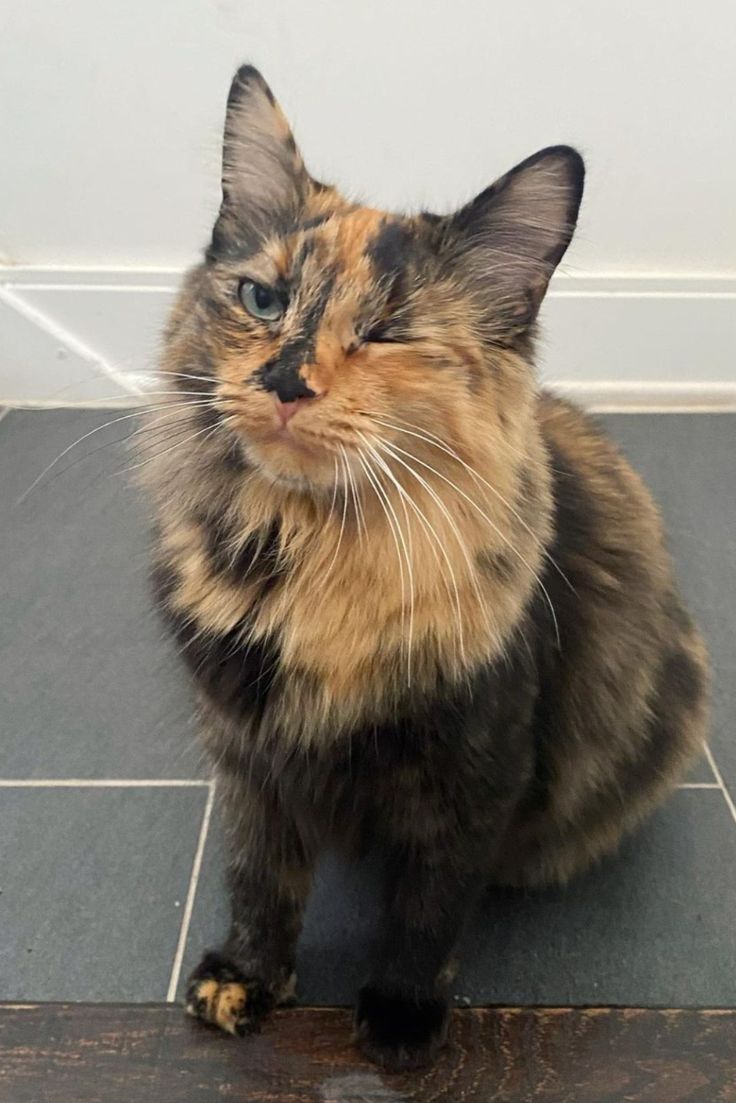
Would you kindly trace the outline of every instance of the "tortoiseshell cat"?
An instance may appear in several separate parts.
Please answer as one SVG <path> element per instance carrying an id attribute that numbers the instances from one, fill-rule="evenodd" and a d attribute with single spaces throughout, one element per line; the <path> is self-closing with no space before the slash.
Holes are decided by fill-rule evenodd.
<path id="1" fill-rule="evenodd" d="M 295 946 L 315 860 L 324 846 L 382 853 L 386 867 L 383 944 L 356 1005 L 356 1040 L 364 1053 L 389 1068 L 414 1067 L 431 1060 L 445 1037 L 452 952 L 469 907 L 489 883 L 535 886 L 564 881 L 613 849 L 670 789 L 705 741 L 708 666 L 702 640 L 679 602 L 656 508 L 639 478 L 597 427 L 577 409 L 537 390 L 533 368 L 533 324 L 548 282 L 572 237 L 583 187 L 583 160 L 568 146 L 547 148 L 524 161 L 454 215 L 401 217 L 354 204 L 308 175 L 285 120 L 259 73 L 246 66 L 234 78 L 226 111 L 221 209 L 204 261 L 187 276 L 168 328 L 161 377 L 183 402 L 159 422 L 181 441 L 152 463 L 151 487 L 157 509 L 155 572 L 158 598 L 193 677 L 229 837 L 233 926 L 224 948 L 206 955 L 191 979 L 187 1003 L 193 1015 L 239 1035 L 293 992 Z"/>

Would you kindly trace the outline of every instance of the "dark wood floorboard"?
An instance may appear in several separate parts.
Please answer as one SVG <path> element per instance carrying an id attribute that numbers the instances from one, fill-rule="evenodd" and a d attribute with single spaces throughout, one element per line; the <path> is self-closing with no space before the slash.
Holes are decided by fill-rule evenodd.
<path id="1" fill-rule="evenodd" d="M 4 1103 L 208 1103 L 221 1099 L 254 1103 L 429 1103 L 679 1103 L 736 1103 L 736 1011 L 680 1010 L 473 1009 L 454 1012 L 450 1045 L 434 1069 L 410 1075 L 385 1075 L 360 1058 L 350 1044 L 350 1012 L 332 1009 L 295 1009 L 277 1013 L 259 1035 L 242 1041 L 221 1036 L 188 1020 L 176 1005 L 0 1005 L 0 1100 Z"/>

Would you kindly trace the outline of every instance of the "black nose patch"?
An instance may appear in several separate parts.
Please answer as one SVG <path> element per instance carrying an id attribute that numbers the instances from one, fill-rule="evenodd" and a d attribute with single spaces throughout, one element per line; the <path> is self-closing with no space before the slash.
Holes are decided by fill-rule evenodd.
<path id="1" fill-rule="evenodd" d="M 275 393 L 281 402 L 295 401 L 297 398 L 314 397 L 315 392 L 309 388 L 300 374 L 300 369 L 303 365 L 306 351 L 303 341 L 290 347 L 284 346 L 279 356 L 268 361 L 255 373 L 258 385 L 267 392 Z"/>

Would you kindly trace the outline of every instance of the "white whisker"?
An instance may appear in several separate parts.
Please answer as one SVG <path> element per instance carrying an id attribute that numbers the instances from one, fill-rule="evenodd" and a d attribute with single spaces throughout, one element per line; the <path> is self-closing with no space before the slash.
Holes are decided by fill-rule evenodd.
<path id="1" fill-rule="evenodd" d="M 99 452 L 108 450 L 116 445 L 129 445 L 133 438 L 142 433 L 148 433 L 152 434 L 161 432 L 161 421 L 170 419 L 170 415 L 163 415 L 162 419 L 155 419 L 160 423 L 155 426 L 143 426 L 134 432 L 112 440 L 105 441 L 104 444 L 84 452 L 58 471 L 45 484 L 46 488 L 52 485 L 59 478 L 65 475 L 80 463 L 90 459 Z M 203 403 L 189 403 L 183 404 L 188 410 L 195 406 L 209 406 L 209 402 Z M 146 441 L 146 445 L 139 448 L 147 447 L 150 442 Z M 154 440 L 154 444 L 158 442 Z"/>
<path id="2" fill-rule="evenodd" d="M 441 479 L 456 491 L 490 526 L 525 566 L 537 583 L 545 598 L 551 613 L 558 647 L 560 646 L 560 638 L 558 620 L 550 596 L 539 575 L 504 533 L 470 496 L 443 474 L 424 461 L 393 444 L 392 448 L 415 461 Z"/>
<path id="3" fill-rule="evenodd" d="M 171 371 L 163 367 L 158 374 L 158 378 L 174 377 L 203 382 L 210 384 L 216 383 L 216 377 L 197 374 L 190 374 Z"/>
<path id="4" fill-rule="evenodd" d="M 404 636 L 404 624 L 406 613 L 406 586 L 403 561 L 401 551 L 401 547 L 393 521 L 386 504 L 386 496 L 382 486 L 363 453 L 361 449 L 357 454 L 358 458 L 375 493 L 386 517 L 392 536 L 396 551 L 400 577 L 401 597 L 402 641 Z M 410 685 L 411 667 L 410 652 L 407 656 L 408 677 Z"/>
<path id="5" fill-rule="evenodd" d="M 134 457 L 142 457 L 161 445 L 174 440 L 195 427 L 195 423 L 188 417 L 178 418 L 172 421 L 170 415 L 165 415 L 165 420 L 159 420 L 156 425 L 147 426 L 126 438 L 124 443 L 130 444 L 130 449 Z M 126 474 L 141 464 L 132 464 L 111 473 L 113 476 Z M 139 432 L 143 432 L 145 436 L 143 441 L 130 442 Z M 215 428 L 233 420 L 233 416 L 226 418 L 221 418 Z M 155 452 L 148 458 L 152 459 L 163 453 Z M 206 408 L 210 403 L 203 403 Z"/>
<path id="6" fill-rule="evenodd" d="M 212 435 L 229 422 L 237 420 L 234 414 L 212 425 L 208 425 L 182 440 L 177 442 L 170 447 L 141 462 L 130 466 L 125 470 L 128 472 L 138 469 L 181 447 L 206 433 Z"/>
<path id="7" fill-rule="evenodd" d="M 484 600 L 479 586 L 476 567 L 471 558 L 462 535 L 446 505 L 431 485 L 413 468 L 398 456 L 391 445 L 384 441 L 377 441 L 379 447 L 408 470 L 426 491 L 438 507 L 448 523 L 462 553 L 468 569 L 468 576 L 477 598 L 479 610 L 484 617 L 489 631 L 495 635 L 490 613 Z M 417 459 L 412 454 L 403 453 L 412 459 Z"/>
<path id="8" fill-rule="evenodd" d="M 395 523 L 406 563 L 409 582 L 409 598 L 410 602 L 407 653 L 407 670 L 408 684 L 411 685 L 411 659 L 413 647 L 414 625 L 415 586 L 413 563 L 413 557 L 411 553 L 410 521 L 402 496 L 400 498 L 407 524 L 407 539 L 404 538 L 404 534 L 398 517 L 391 502 L 388 492 L 384 491 L 387 505 L 391 513 Z M 380 462 L 380 458 L 375 453 L 366 437 L 361 433 L 357 434 L 368 447 L 371 454 Z M 383 463 L 384 469 L 394 485 L 398 486 L 397 481 Z"/>
<path id="9" fill-rule="evenodd" d="M 347 490 L 344 488 L 343 497 L 343 503 L 341 520 L 338 538 L 334 554 L 328 568 L 323 580 L 327 579 L 331 573 L 337 560 L 342 542 L 345 527 L 347 510 Z M 335 485 L 337 489 L 337 480 Z"/>
<path id="10" fill-rule="evenodd" d="M 408 503 L 421 525 L 433 554 L 449 596 L 454 596 L 458 633 L 458 641 L 461 663 L 465 661 L 460 600 L 456 578 L 448 555 L 436 531 L 431 524 L 424 513 L 405 489 L 396 478 L 389 466 L 375 450 L 372 445 L 368 444 L 370 453 L 392 481 L 398 490 L 405 508 L 404 502 Z M 441 567 L 435 544 L 443 555 L 452 583 L 452 593 Z M 429 539 L 430 533 L 434 541 Z"/>
<path id="11" fill-rule="evenodd" d="M 89 438 L 105 429 L 125 421 L 142 416 L 139 409 L 133 412 L 110 420 L 84 434 L 65 448 L 40 473 L 16 501 L 14 507 L 19 506 L 52 469 L 74 448 Z M 154 412 L 178 407 L 181 403 L 171 403 L 169 404 L 158 404 L 154 407 L 148 407 Z"/>
<path id="12" fill-rule="evenodd" d="M 328 525 L 332 518 L 337 495 L 339 475 L 338 466 L 338 459 L 336 454 L 334 457 L 334 476 L 333 491 L 330 505 L 326 521 L 326 525 Z"/>
<path id="13" fill-rule="evenodd" d="M 184 416 L 180 419 L 176 417 L 176 411 L 181 410 L 185 415 L 191 411 L 214 406 L 208 399 L 195 402 L 186 402 L 174 404 L 156 418 L 146 415 L 144 424 L 123 439 L 131 442 L 134 438 L 156 431 L 161 425 L 175 424 L 179 421 L 185 421 Z M 152 407 L 152 413 L 156 411 Z"/>
<path id="14" fill-rule="evenodd" d="M 350 484 L 351 496 L 353 501 L 359 540 L 360 545 L 363 546 L 364 533 L 367 541 L 367 532 L 365 528 L 365 520 L 363 515 L 362 504 L 359 499 L 358 491 L 355 478 L 350 466 L 350 464 L 345 447 L 343 445 L 339 445 L 348 479 Z"/>
<path id="15" fill-rule="evenodd" d="M 189 396 L 202 397 L 208 397 L 211 399 L 214 397 L 211 391 L 200 390 L 200 391 L 187 390 L 175 388 L 171 390 L 155 391 L 148 391 L 144 392 L 145 396 L 170 396 L 185 397 Z M 138 406 L 138 410 L 142 412 L 147 409 L 147 404 L 143 403 Z"/>
<path id="16" fill-rule="evenodd" d="M 554 568 L 572 592 L 576 593 L 575 588 L 549 551 L 518 512 L 498 490 L 482 476 L 442 439 L 426 430 L 422 432 L 414 432 L 380 419 L 375 419 L 377 423 L 385 427 L 422 439 L 448 454 L 466 469 L 477 484 L 481 483 L 496 496 L 518 521 L 531 537 L 540 549 L 545 557 Z"/>

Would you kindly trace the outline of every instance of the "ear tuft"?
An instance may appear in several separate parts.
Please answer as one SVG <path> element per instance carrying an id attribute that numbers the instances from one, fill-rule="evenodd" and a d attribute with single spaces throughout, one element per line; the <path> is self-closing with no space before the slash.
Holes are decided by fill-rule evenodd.
<path id="1" fill-rule="evenodd" d="M 244 64 L 235 74 L 228 94 L 223 146 L 222 177 L 222 205 L 213 236 L 213 247 L 218 251 L 228 246 L 239 251 L 257 249 L 267 237 L 282 225 L 295 217 L 308 192 L 309 178 L 287 122 L 271 90 L 256 68 Z"/>
<path id="2" fill-rule="evenodd" d="M 484 302 L 485 328 L 490 339 L 506 343 L 527 329 L 535 318 L 551 277 L 571 241 L 575 228 L 584 185 L 584 163 L 579 152 L 563 145 L 546 148 L 528 158 L 498 180 L 448 220 L 450 256 L 459 273 L 465 277 L 471 291 L 476 291 Z"/>

